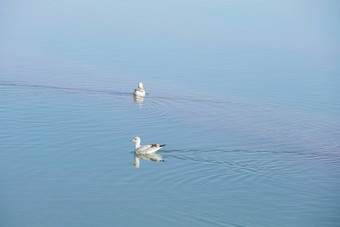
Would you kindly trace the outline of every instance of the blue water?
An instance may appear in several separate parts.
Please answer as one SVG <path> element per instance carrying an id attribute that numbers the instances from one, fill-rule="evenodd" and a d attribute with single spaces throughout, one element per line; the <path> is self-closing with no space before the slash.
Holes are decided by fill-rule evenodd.
<path id="1" fill-rule="evenodd" d="M 0 227 L 91 226 L 280 226 L 338 226 L 340 222 L 340 118 L 339 97 L 339 22 L 336 2 L 323 2 L 251 1 L 247 2 L 229 1 L 108 1 L 94 2 L 72 1 L 3 1 L 1 9 L 0 80 Z M 129 141 L 136 136 L 142 137 L 142 144 L 168 144 L 153 156 L 133 154 L 134 144 Z M 139 81 L 143 81 L 148 94 L 144 100 L 135 101 L 132 93 Z"/>

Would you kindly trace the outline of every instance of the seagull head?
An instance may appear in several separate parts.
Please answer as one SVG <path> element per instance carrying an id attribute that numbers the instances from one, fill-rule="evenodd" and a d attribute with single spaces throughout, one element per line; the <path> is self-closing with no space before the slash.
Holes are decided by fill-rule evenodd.
<path id="1" fill-rule="evenodd" d="M 138 88 L 144 89 L 143 88 L 143 82 L 139 82 L 138 84 Z"/>
<path id="2" fill-rule="evenodd" d="M 135 139 L 129 140 L 132 142 L 140 142 L 142 140 L 138 137 L 133 138 Z"/>

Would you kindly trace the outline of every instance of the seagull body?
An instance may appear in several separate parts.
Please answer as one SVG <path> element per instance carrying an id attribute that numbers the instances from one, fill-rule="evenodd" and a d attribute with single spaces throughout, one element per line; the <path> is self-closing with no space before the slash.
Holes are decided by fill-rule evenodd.
<path id="1" fill-rule="evenodd" d="M 157 144 L 145 145 L 141 146 L 140 144 L 141 140 L 139 137 L 135 137 L 131 142 L 135 142 L 135 152 L 138 154 L 150 154 L 154 153 L 158 150 L 165 146 L 165 144 L 161 145 Z"/>
<path id="2" fill-rule="evenodd" d="M 138 88 L 135 89 L 134 94 L 135 96 L 144 97 L 146 93 L 144 89 L 143 84 L 144 83 L 140 82 L 139 81 Z"/>

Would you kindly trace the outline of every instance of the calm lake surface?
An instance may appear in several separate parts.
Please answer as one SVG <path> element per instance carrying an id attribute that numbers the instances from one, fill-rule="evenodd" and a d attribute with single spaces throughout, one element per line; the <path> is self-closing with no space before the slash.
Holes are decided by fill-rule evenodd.
<path id="1" fill-rule="evenodd" d="M 166 1 L 162 2 L 114 1 L 93 2 L 63 1 L 54 2 L 44 1 L 4 1 L 1 17 L 0 86 L 0 227 L 117 226 L 232 226 L 236 227 L 293 226 L 340 226 L 340 126 L 338 45 L 334 45 L 339 37 L 339 17 L 331 3 L 312 4 L 308 1 L 287 5 L 285 1 L 273 3 L 262 1 L 242 3 L 231 1 Z M 142 144 L 168 144 L 156 155 L 137 155 L 133 153 L 134 144 L 129 141 L 136 136 L 142 137 Z M 144 100 L 135 100 L 132 94 L 139 81 L 143 81 L 147 94 Z"/>

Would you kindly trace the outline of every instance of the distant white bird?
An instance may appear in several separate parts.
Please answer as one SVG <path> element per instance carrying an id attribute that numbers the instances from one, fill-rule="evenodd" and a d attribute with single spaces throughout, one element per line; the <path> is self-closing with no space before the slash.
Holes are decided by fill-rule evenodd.
<path id="1" fill-rule="evenodd" d="M 135 96 L 144 97 L 146 93 L 143 86 L 143 82 L 139 82 L 138 86 L 139 87 L 135 89 L 134 94 Z"/>
<path id="2" fill-rule="evenodd" d="M 140 144 L 141 140 L 139 137 L 135 137 L 131 142 L 135 142 L 135 152 L 138 154 L 150 154 L 154 153 L 158 150 L 165 146 L 166 144 L 161 145 L 157 144 L 145 145 L 141 146 Z"/>

